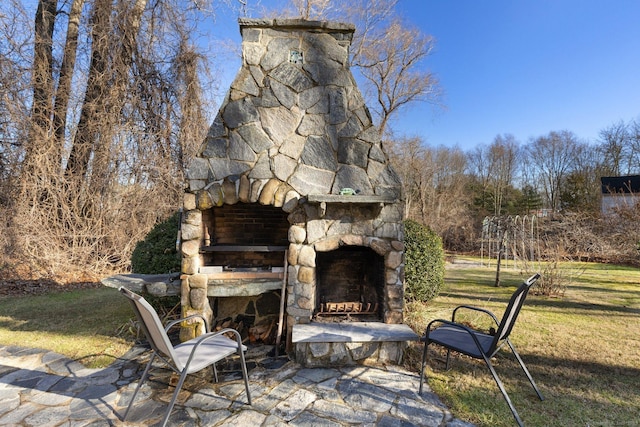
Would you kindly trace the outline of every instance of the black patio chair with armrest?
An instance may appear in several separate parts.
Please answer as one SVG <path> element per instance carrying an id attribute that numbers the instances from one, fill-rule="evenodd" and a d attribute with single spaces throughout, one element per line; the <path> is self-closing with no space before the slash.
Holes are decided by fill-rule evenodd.
<path id="1" fill-rule="evenodd" d="M 429 344 L 435 344 L 447 349 L 446 368 L 449 369 L 450 354 L 452 350 L 477 359 L 483 359 L 508 405 L 519 426 L 524 426 L 492 364 L 491 360 L 505 344 L 510 348 L 541 401 L 545 400 L 517 351 L 509 339 L 509 337 L 525 299 L 532 285 L 541 277 L 536 273 L 521 284 L 511 297 L 501 321 L 491 312 L 481 308 L 465 305 L 458 306 L 454 309 L 451 321 L 440 319 L 433 320 L 428 324 L 424 337 L 424 348 L 422 362 L 419 393 L 422 393 L 427 357 L 427 352 Z M 497 328 L 486 333 L 456 322 L 456 315 L 459 310 L 473 310 L 489 315 Z"/>
<path id="2" fill-rule="evenodd" d="M 119 291 L 128 298 L 144 332 L 153 352 L 122 419 L 125 422 L 137 394 L 148 375 L 151 367 L 156 358 L 160 359 L 171 369 L 180 375 L 179 379 L 161 425 L 165 427 L 167 423 L 179 393 L 187 375 L 200 371 L 212 365 L 216 383 L 218 379 L 215 363 L 235 353 L 239 354 L 248 404 L 251 405 L 251 400 L 248 382 L 248 377 L 244 355 L 247 348 L 242 343 L 240 335 L 236 330 L 228 328 L 215 332 L 208 332 L 208 326 L 205 317 L 194 315 L 171 322 L 164 327 L 156 312 L 143 297 L 123 287 Z M 207 333 L 174 346 L 171 342 L 167 334 L 170 328 L 181 322 L 196 317 L 200 317 L 204 320 Z M 235 336 L 235 340 L 223 335 L 230 332 Z"/>

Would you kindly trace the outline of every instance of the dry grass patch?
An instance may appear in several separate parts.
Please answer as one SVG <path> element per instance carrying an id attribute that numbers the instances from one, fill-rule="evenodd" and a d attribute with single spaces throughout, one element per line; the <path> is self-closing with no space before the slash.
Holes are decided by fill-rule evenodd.
<path id="1" fill-rule="evenodd" d="M 0 345 L 14 345 L 52 350 L 76 360 L 88 367 L 99 368 L 107 366 L 128 351 L 134 343 L 119 337 L 117 332 L 132 316 L 131 308 L 126 300 L 119 294 L 116 289 L 104 288 L 87 289 L 26 296 L 0 296 Z"/>
<path id="2" fill-rule="evenodd" d="M 583 271 L 567 288 L 563 297 L 547 297 L 530 294 L 523 308 L 511 338 L 545 397 L 545 401 L 539 401 L 511 353 L 505 349 L 495 360 L 496 369 L 521 417 L 527 426 L 614 426 L 634 425 L 640 417 L 640 269 L 596 264 L 574 264 L 560 266 Z M 456 416 L 482 426 L 512 426 L 514 421 L 510 412 L 484 364 L 466 357 L 455 356 L 449 371 L 444 371 L 444 364 L 435 360 L 439 356 L 434 352 L 427 372 L 430 386 L 449 406 Z M 427 305 L 412 304 L 408 308 L 407 322 L 417 330 L 423 330 L 427 322 L 435 318 L 450 318 L 452 308 L 460 304 L 470 304 L 490 309 L 500 317 L 511 294 L 527 275 L 513 269 L 503 270 L 501 288 L 494 287 L 495 270 L 471 264 L 459 265 L 448 265 L 444 287 L 439 297 Z M 412 356 L 413 367 L 418 370 L 420 349 L 417 345 Z"/>

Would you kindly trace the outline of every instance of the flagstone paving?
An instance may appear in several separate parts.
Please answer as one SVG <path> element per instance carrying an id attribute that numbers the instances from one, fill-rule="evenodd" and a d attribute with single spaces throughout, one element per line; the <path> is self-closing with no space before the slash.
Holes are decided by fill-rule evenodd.
<path id="1" fill-rule="evenodd" d="M 398 366 L 357 366 L 334 368 L 305 368 L 283 357 L 277 358 L 250 350 L 247 355 L 252 406 L 247 404 L 242 378 L 233 362 L 219 367 L 220 383 L 212 383 L 210 371 L 188 377 L 168 424 L 174 426 L 327 426 L 398 426 L 469 427 L 473 425 L 455 419 L 435 395 L 428 390 L 421 395 L 417 394 L 419 376 Z M 9 346 L 0 348 L 0 426 L 72 427 L 89 426 L 147 426 L 159 423 L 173 391 L 170 371 L 163 369 L 154 369 L 150 378 L 141 389 L 126 422 L 120 421 L 150 353 L 145 347 L 134 347 L 126 356 L 104 369 L 90 369 L 59 354 L 43 350 Z"/>

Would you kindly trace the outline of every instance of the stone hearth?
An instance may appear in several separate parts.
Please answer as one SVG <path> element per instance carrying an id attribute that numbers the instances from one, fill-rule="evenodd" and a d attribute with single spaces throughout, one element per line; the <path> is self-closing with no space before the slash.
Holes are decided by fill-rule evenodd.
<path id="1" fill-rule="evenodd" d="M 295 346 L 295 357 L 298 362 L 307 367 L 335 366 L 366 363 L 397 364 L 401 362 L 408 341 L 414 341 L 420 337 L 405 324 L 389 324 L 374 322 L 342 322 L 340 323 L 322 323 L 298 324 L 293 326 L 292 341 Z"/>

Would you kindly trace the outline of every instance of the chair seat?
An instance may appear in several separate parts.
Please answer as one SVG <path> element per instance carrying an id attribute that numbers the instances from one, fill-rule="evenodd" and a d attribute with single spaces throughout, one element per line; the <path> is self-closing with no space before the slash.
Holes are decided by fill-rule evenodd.
<path id="1" fill-rule="evenodd" d="M 244 353 L 247 349 L 242 343 L 241 336 L 237 330 L 228 328 L 215 332 L 210 332 L 180 344 L 174 346 L 167 334 L 167 330 L 183 321 L 196 317 L 201 318 L 208 330 L 206 316 L 195 314 L 169 323 L 165 328 L 154 308 L 141 296 L 121 286 L 120 292 L 128 298 L 153 351 L 145 369 L 122 418 L 124 422 L 133 405 L 135 398 L 144 382 L 148 377 L 149 371 L 157 357 L 161 358 L 164 364 L 168 365 L 180 376 L 164 416 L 161 426 L 166 426 L 183 384 L 188 374 L 194 373 L 212 365 L 216 381 L 218 380 L 215 363 L 228 356 L 238 352 L 244 381 L 247 402 L 251 406 L 251 401 L 246 364 Z M 236 340 L 228 338 L 225 334 L 232 334 Z"/>
<path id="2" fill-rule="evenodd" d="M 460 328 L 444 325 L 430 332 L 429 339 L 432 342 L 474 358 L 484 358 L 481 353 L 471 335 L 466 331 Z M 482 351 L 488 356 L 495 336 L 475 331 L 473 333 L 482 347 Z"/>
<path id="3" fill-rule="evenodd" d="M 199 346 L 197 351 L 188 368 L 188 373 L 193 373 L 199 371 L 212 364 L 232 354 L 237 352 L 238 343 L 234 340 L 230 339 L 223 335 L 219 335 L 214 337 L 209 338 Z M 202 339 L 211 334 L 206 334 L 177 345 L 174 348 L 176 358 L 182 366 L 185 366 L 190 356 L 194 346 Z M 245 351 L 248 349 L 243 345 L 241 350 Z"/>

